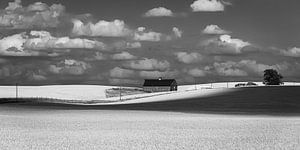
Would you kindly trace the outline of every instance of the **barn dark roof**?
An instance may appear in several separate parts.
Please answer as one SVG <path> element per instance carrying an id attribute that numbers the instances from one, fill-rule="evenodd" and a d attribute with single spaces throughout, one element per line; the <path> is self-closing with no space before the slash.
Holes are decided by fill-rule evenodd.
<path id="1" fill-rule="evenodd" d="M 176 80 L 174 79 L 145 79 L 145 81 L 143 85 L 144 86 L 171 86 L 174 81 L 176 85 Z"/>

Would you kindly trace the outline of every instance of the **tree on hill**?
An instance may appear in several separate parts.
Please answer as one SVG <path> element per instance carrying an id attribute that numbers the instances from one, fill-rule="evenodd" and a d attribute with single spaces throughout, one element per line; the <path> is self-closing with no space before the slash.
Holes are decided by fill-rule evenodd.
<path id="1" fill-rule="evenodd" d="M 275 69 L 267 69 L 265 70 L 264 71 L 264 75 L 263 84 L 268 85 L 279 85 L 284 83 L 280 80 L 284 77 L 282 75 L 278 73 Z"/>

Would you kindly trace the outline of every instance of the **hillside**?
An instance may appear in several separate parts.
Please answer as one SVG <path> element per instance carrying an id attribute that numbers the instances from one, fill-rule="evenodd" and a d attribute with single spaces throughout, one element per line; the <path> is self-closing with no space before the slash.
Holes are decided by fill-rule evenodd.
<path id="1" fill-rule="evenodd" d="M 277 113 L 300 114 L 300 86 L 259 86 L 257 87 L 234 88 L 204 89 L 166 93 L 159 95 L 152 95 L 130 100 L 116 102 L 81 104 L 55 104 L 39 102 L 40 103 L 27 103 L 11 104 L 14 105 L 22 105 L 38 107 L 43 107 L 59 109 L 93 109 L 116 110 L 149 110 L 168 111 L 191 112 L 236 113 L 270 114 Z"/>
<path id="2" fill-rule="evenodd" d="M 137 100 L 120 103 L 115 106 L 98 106 L 99 108 L 112 109 L 129 109 L 144 110 L 148 110 L 189 111 L 202 111 L 225 112 L 241 112 L 264 113 L 300 113 L 300 86 L 272 86 L 268 87 L 255 87 L 237 88 L 225 90 L 222 92 L 218 92 L 214 94 L 209 94 L 205 96 L 197 95 L 188 95 L 192 93 L 186 92 L 186 95 L 182 95 L 182 97 L 174 97 L 170 95 L 169 96 L 164 95 L 155 97 L 144 98 Z M 170 99 L 161 100 L 167 97 Z M 200 89 L 198 92 L 201 93 Z"/>

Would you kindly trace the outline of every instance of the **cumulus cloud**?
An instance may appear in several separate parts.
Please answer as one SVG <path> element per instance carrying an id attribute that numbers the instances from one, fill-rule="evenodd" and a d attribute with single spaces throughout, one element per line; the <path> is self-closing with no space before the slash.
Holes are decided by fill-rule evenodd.
<path id="1" fill-rule="evenodd" d="M 156 32 L 152 31 L 145 32 L 146 28 L 144 27 L 139 27 L 135 33 L 134 34 L 134 40 L 141 41 L 149 41 L 156 42 L 161 41 L 162 37 L 163 34 L 161 33 Z"/>
<path id="2" fill-rule="evenodd" d="M 128 60 L 137 59 L 137 57 L 127 52 L 121 52 L 123 53 L 113 54 L 111 57 L 112 59 L 117 60 Z"/>
<path id="3" fill-rule="evenodd" d="M 96 52 L 92 57 L 87 57 L 83 60 L 89 61 L 102 60 L 122 60 L 126 61 L 131 60 L 135 60 L 139 57 L 133 55 L 129 53 L 124 51 L 124 52 L 112 54 L 105 54 L 100 52 Z"/>
<path id="4" fill-rule="evenodd" d="M 26 7 L 21 6 L 21 0 L 15 0 L 14 2 L 10 2 L 6 8 L 4 10 L 0 10 L 0 27 L 10 28 L 17 29 L 46 28 L 53 27 L 57 27 L 60 23 L 60 18 L 64 15 L 65 9 L 64 5 L 58 4 L 54 4 L 50 6 L 44 3 L 40 2 L 33 3 Z"/>
<path id="5" fill-rule="evenodd" d="M 173 27 L 172 29 L 173 33 L 168 35 L 169 34 L 165 34 L 149 30 L 148 30 L 144 27 L 139 27 L 134 31 L 133 35 L 133 39 L 137 41 L 149 41 L 154 42 L 165 41 L 169 41 L 177 38 L 181 38 L 182 36 L 183 31 L 179 30 L 177 27 Z"/>
<path id="6" fill-rule="evenodd" d="M 179 30 L 177 27 L 173 27 L 173 29 L 172 29 L 175 35 L 175 37 L 180 38 L 182 37 L 183 31 Z"/>
<path id="7" fill-rule="evenodd" d="M 81 20 L 75 19 L 72 20 L 72 21 L 74 25 L 72 31 L 73 34 L 79 36 L 83 36 L 81 35 L 88 36 L 94 36 L 113 37 L 122 37 L 127 36 L 129 35 L 131 31 L 130 30 L 122 20 L 118 20 L 118 19 L 111 21 L 100 20 L 100 21 L 94 24 L 95 23 L 90 22 L 86 24 L 84 24 Z"/>
<path id="8" fill-rule="evenodd" d="M 201 54 L 193 52 L 194 53 L 181 52 L 178 52 L 174 53 L 176 57 L 177 60 L 183 63 L 188 64 L 200 62 L 202 59 L 203 61 L 203 56 Z"/>
<path id="9" fill-rule="evenodd" d="M 71 39 L 68 37 L 53 37 L 49 32 L 45 31 L 31 31 L 30 34 L 33 37 L 28 39 L 27 40 L 25 43 L 25 47 L 31 49 L 40 49 L 59 48 L 79 48 L 94 49 L 98 49 L 102 50 L 106 49 L 106 45 L 104 43 L 97 41 L 90 40 L 86 39 L 82 39 L 78 38 Z"/>
<path id="10" fill-rule="evenodd" d="M 221 0 L 197 0 L 193 2 L 190 6 L 194 12 L 204 11 L 205 12 L 211 12 L 224 11 L 225 7 L 225 5 L 230 5 L 230 3 L 226 3 Z"/>
<path id="11" fill-rule="evenodd" d="M 285 56 L 294 57 L 300 57 L 300 48 L 294 47 L 292 48 L 291 48 L 287 50 L 281 50 L 280 53 Z"/>
<path id="12" fill-rule="evenodd" d="M 120 67 L 116 67 L 112 69 L 109 71 L 109 73 L 110 77 L 117 78 L 131 78 L 135 76 L 135 71 L 121 68 Z"/>
<path id="13" fill-rule="evenodd" d="M 7 7 L 4 9 L 8 11 L 13 11 L 19 8 L 20 8 L 24 7 L 21 5 L 21 0 L 16 0 L 13 2 L 9 2 Z"/>
<path id="14" fill-rule="evenodd" d="M 170 10 L 166 8 L 162 7 L 157 7 L 159 8 L 154 8 L 152 9 L 147 11 L 144 15 L 146 17 L 166 17 L 166 16 L 170 17 L 174 16 L 173 12 Z"/>
<path id="15" fill-rule="evenodd" d="M 22 34 L 17 34 L 10 36 L 4 38 L 0 40 L 0 55 L 13 55 L 24 56 L 29 55 L 31 54 L 25 51 L 24 50 L 23 44 L 26 42 L 25 35 L 25 33 L 20 33 Z"/>
<path id="16" fill-rule="evenodd" d="M 112 44 L 114 45 L 112 47 L 115 49 L 135 49 L 143 47 L 141 46 L 143 45 L 139 42 L 132 42 L 122 41 L 118 41 Z"/>
<path id="17" fill-rule="evenodd" d="M 135 60 L 129 61 L 123 64 L 123 67 L 130 69 L 138 70 L 153 71 L 157 70 L 162 71 L 166 70 L 170 67 L 170 63 L 169 62 L 165 60 L 163 61 L 159 61 L 155 59 L 150 59 L 146 58 L 142 60 Z"/>
<path id="18" fill-rule="evenodd" d="M 223 54 L 240 54 L 246 51 L 251 51 L 253 50 L 249 49 L 244 50 L 245 47 L 250 46 L 251 46 L 251 43 L 243 41 L 244 40 L 233 38 L 229 35 L 225 35 L 227 34 L 223 35 L 220 35 L 219 38 L 215 38 L 209 39 L 201 43 L 201 45 L 206 47 L 207 49 L 211 50 L 210 53 Z"/>
<path id="19" fill-rule="evenodd" d="M 72 59 L 67 59 L 65 60 L 53 65 L 50 65 L 48 69 L 49 71 L 50 72 L 54 74 L 63 74 L 76 75 L 80 75 L 84 74 L 87 69 L 91 68 L 91 65 L 85 62 Z"/>
<path id="20" fill-rule="evenodd" d="M 220 39 L 221 42 L 227 44 L 232 45 L 232 47 L 234 47 L 238 50 L 239 50 L 244 47 L 250 45 L 250 44 L 249 42 L 245 42 L 239 39 L 234 39 L 230 37 L 232 36 L 228 35 L 221 35 L 219 39 Z"/>
<path id="21" fill-rule="evenodd" d="M 217 25 L 207 25 L 206 27 L 202 32 L 202 33 L 207 34 L 227 34 L 231 32 L 222 29 Z"/>
<path id="22" fill-rule="evenodd" d="M 0 39 L 0 55 L 17 56 L 36 56 L 44 52 L 35 50 L 57 49 L 65 49 L 82 48 L 89 49 L 106 50 L 107 46 L 103 43 L 102 42 L 85 39 L 76 38 L 72 39 L 68 37 L 53 37 L 49 32 L 45 31 L 31 31 L 29 35 L 28 35 L 24 32 L 22 33 L 9 36 L 2 39 Z"/>

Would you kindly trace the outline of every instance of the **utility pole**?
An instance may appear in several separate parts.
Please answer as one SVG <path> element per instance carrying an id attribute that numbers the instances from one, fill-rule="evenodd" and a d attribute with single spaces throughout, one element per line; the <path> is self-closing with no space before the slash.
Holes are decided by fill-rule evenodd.
<path id="1" fill-rule="evenodd" d="M 18 98 L 18 83 L 16 83 L 16 94 L 15 92 L 16 96 L 16 101 Z"/>
<path id="2" fill-rule="evenodd" d="M 120 84 L 119 91 L 119 96 L 120 100 L 119 98 L 120 102 L 122 100 L 121 95 L 122 97 L 121 92 L 121 86 Z"/>
<path id="3" fill-rule="evenodd" d="M 195 90 L 197 90 L 197 87 L 196 78 L 194 78 Z"/>

